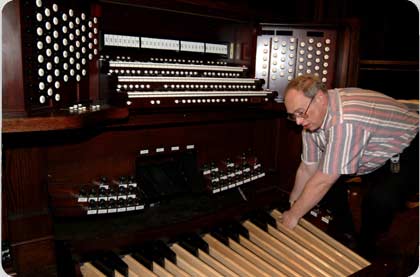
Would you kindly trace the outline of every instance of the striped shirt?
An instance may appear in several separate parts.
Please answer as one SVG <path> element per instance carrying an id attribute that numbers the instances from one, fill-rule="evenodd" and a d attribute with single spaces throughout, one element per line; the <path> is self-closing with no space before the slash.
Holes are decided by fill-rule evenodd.
<path id="1" fill-rule="evenodd" d="M 400 153 L 407 147 L 418 132 L 419 126 L 419 115 L 415 112 L 409 111 L 407 107 L 388 96 L 377 92 L 355 88 L 348 88 L 328 90 L 328 109 L 321 127 L 314 132 L 303 130 L 302 135 L 303 146 L 302 159 L 305 163 L 318 163 L 319 170 L 327 174 L 350 174 L 361 175 L 369 173 L 384 165 L 389 158 Z"/>

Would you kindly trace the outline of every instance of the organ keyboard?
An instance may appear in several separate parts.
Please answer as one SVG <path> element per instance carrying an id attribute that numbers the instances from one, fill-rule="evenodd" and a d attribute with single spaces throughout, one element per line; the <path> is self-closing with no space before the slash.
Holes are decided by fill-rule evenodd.
<path id="1" fill-rule="evenodd" d="M 115 276 L 260 276 L 349 276 L 367 267 L 370 263 L 333 239 L 303 219 L 294 230 L 288 229 L 281 224 L 281 212 L 277 209 L 272 209 L 270 213 L 260 212 L 241 222 L 233 222 L 200 234 L 188 234 L 181 236 L 176 240 L 165 243 L 161 241 L 151 241 L 132 248 L 134 252 L 117 254 L 113 252 L 100 254 L 90 261 L 85 261 L 80 264 L 80 270 L 83 276 L 109 276 L 106 274 L 115 274 Z"/>
<path id="2" fill-rule="evenodd" d="M 211 44 L 212 48 L 207 47 L 208 43 L 191 42 L 202 46 L 201 48 L 195 47 L 194 51 L 181 45 L 186 41 L 155 39 L 150 43 L 151 38 L 137 37 L 131 37 L 129 39 L 142 42 L 134 46 L 125 39 L 125 43 L 107 44 L 105 39 L 101 65 L 103 73 L 110 77 L 109 86 L 112 96 L 119 105 L 128 105 L 131 109 L 142 108 L 188 107 L 213 106 L 266 104 L 273 101 L 277 93 L 263 88 L 264 80 L 249 77 L 248 69 L 245 65 L 227 64 L 228 49 L 226 44 Z M 130 48 L 133 56 L 125 56 L 121 48 Z M 133 52 L 132 48 L 139 49 L 139 52 Z M 149 50 L 153 44 L 153 51 Z"/>

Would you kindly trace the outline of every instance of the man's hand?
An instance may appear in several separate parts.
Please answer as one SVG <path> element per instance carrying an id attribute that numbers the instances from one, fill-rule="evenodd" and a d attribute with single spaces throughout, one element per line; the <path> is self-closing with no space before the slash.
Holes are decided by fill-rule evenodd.
<path id="1" fill-rule="evenodd" d="M 290 210 L 283 212 L 281 219 L 282 224 L 286 226 L 287 228 L 292 229 L 297 225 L 300 218 L 296 217 Z"/>

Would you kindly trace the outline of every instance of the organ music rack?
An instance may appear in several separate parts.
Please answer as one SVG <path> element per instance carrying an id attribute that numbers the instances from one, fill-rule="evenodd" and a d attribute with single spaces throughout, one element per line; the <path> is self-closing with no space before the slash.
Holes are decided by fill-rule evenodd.
<path id="1" fill-rule="evenodd" d="M 240 219 L 244 213 L 284 198 L 283 191 L 290 190 L 300 148 L 298 131 L 282 117 L 285 107 L 273 101 L 275 93 L 263 90 L 264 83 L 254 79 L 256 70 L 257 36 L 262 34 L 260 26 L 250 20 L 246 11 L 238 17 L 230 15 L 229 8 L 220 16 L 220 10 L 207 11 L 205 6 L 189 6 L 180 0 L 175 8 L 173 3 L 163 3 L 164 9 L 157 3 L 126 1 L 86 1 L 14 0 L 3 8 L 3 96 L 2 240 L 8 242 L 11 257 L 8 269 L 22 275 L 55 276 L 68 266 L 75 269 L 74 256 L 80 256 L 84 261 L 89 254 L 98 250 L 121 248 L 140 243 L 139 236 L 148 239 L 179 235 L 182 231 L 198 230 L 221 225 L 225 220 Z M 206 164 L 235 157 L 251 149 L 263 167 L 265 176 L 238 186 L 220 192 L 199 194 L 203 204 L 195 215 L 182 213 L 198 203 L 187 197 L 171 200 L 169 207 L 163 204 L 146 210 L 89 215 L 74 204 L 74 195 L 80 195 L 79 187 L 83 184 L 91 184 L 101 176 L 107 176 L 109 180 L 136 174 L 136 160 L 143 149 L 155 152 L 159 149 L 183 148 L 193 144 L 197 152 L 197 165 L 201 168 Z M 221 53 L 203 53 L 149 49 L 145 52 L 124 47 L 104 46 L 104 34 L 110 34 L 193 42 L 198 46 L 207 43 L 228 50 Z M 165 90 L 163 78 L 174 77 L 151 74 L 144 76 L 145 62 L 147 66 L 176 67 L 193 82 L 209 77 L 208 73 L 239 72 L 241 76 L 218 76 L 222 79 L 246 81 L 257 87 L 232 87 L 226 90 L 214 82 L 205 91 L 198 82 L 188 89 L 194 97 L 180 97 L 179 82 L 168 83 L 169 87 Z M 142 87 L 138 79 L 157 80 L 168 95 L 173 84 L 176 92 L 167 104 L 159 97 L 127 104 L 129 93 L 122 86 L 118 92 L 118 76 L 108 75 L 110 68 L 128 65 L 139 66 L 140 76 L 134 76 L 132 85 Z M 357 37 L 354 27 L 345 23 L 337 26 L 336 46 L 345 50 L 336 53 L 336 67 L 329 73 L 335 86 L 354 85 L 354 66 L 348 60 L 354 54 Z M 237 93 L 246 90 L 262 94 L 255 96 L 230 96 L 222 102 L 225 95 L 212 97 L 209 92 Z M 61 208 L 69 198 L 72 212 Z M 211 191 L 226 187 L 210 182 Z M 288 25 L 300 31 L 309 25 Z M 124 74 L 120 80 L 133 77 L 132 73 Z M 57 192 L 64 193 L 66 201 L 57 197 Z M 204 62 L 188 64 L 188 58 Z M 161 60 L 170 56 L 178 62 Z M 241 188 L 246 200 L 242 197 L 237 187 Z M 311 30 L 321 27 L 311 24 Z M 206 96 L 195 97 L 202 91 Z M 197 74 L 191 69 L 198 66 Z M 159 62 L 151 59 L 159 56 Z M 38 60 L 40 53 L 44 59 Z"/>

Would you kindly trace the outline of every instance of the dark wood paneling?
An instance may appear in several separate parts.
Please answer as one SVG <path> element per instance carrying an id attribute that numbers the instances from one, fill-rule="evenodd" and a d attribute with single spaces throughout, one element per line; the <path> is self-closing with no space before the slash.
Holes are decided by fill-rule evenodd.
<path id="1" fill-rule="evenodd" d="M 35 212 L 24 215 L 16 216 L 9 216 L 8 221 L 9 226 L 10 230 L 14 230 L 9 235 L 11 241 L 16 242 L 22 242 L 40 238 L 45 237 L 51 236 L 52 240 L 52 221 L 47 211 L 38 214 Z"/>
<path id="2" fill-rule="evenodd" d="M 357 86 L 359 69 L 359 40 L 360 22 L 356 19 L 345 19 L 340 24 L 340 29 L 337 42 L 337 49 L 340 49 L 337 54 L 336 71 L 334 83 L 334 86 L 340 88 L 342 87 Z"/>
<path id="3" fill-rule="evenodd" d="M 122 175 L 133 175 L 135 171 L 135 160 L 141 149 L 149 149 L 150 153 L 154 153 L 156 148 L 164 146 L 167 152 L 171 146 L 178 146 L 183 149 L 188 145 L 194 145 L 197 150 L 200 164 L 221 160 L 229 157 L 233 158 L 249 150 L 258 149 L 256 155 L 261 153 L 263 166 L 267 163 L 269 152 L 273 143 L 272 128 L 269 122 L 248 120 L 249 121 L 239 121 L 219 123 L 208 123 L 204 126 L 196 125 L 150 128 L 144 129 L 139 127 L 127 130 L 111 130 L 89 138 L 79 143 L 74 144 L 51 146 L 48 151 L 48 159 L 50 182 L 69 184 L 90 182 L 101 176 L 106 176 L 110 178 L 117 178 Z"/>
<path id="4" fill-rule="evenodd" d="M 16 244 L 12 244 L 12 253 L 18 273 L 18 276 L 57 276 L 56 267 L 56 261 L 54 249 L 54 242 L 51 236 L 34 240 Z"/>
<path id="5" fill-rule="evenodd" d="M 47 181 L 46 154 L 45 150 L 41 148 L 9 148 L 7 144 L 3 152 L 4 157 L 3 178 L 3 196 L 7 199 L 6 204 L 7 215 L 1 221 L 7 221 L 7 225 L 9 230 L 8 236 L 10 240 L 12 248 L 11 256 L 15 267 L 18 273 L 23 275 L 41 270 L 42 271 L 55 264 L 51 218 L 49 213 L 48 204 Z"/>
<path id="6" fill-rule="evenodd" d="M 297 126 L 294 122 L 289 121 L 284 118 L 277 120 L 275 129 L 277 133 L 277 143 L 275 144 L 276 158 L 276 167 L 280 173 L 279 184 L 284 191 L 290 192 L 293 188 L 295 175 L 297 168 L 300 163 L 301 145 L 301 127 Z"/>
<path id="7" fill-rule="evenodd" d="M 48 208 L 47 183 L 46 154 L 43 148 L 31 148 L 9 149 L 6 148 L 2 155 L 5 155 L 4 181 L 3 186 L 8 199 L 8 207 L 9 215 L 18 216 L 36 212 L 44 213 Z"/>
<path id="8" fill-rule="evenodd" d="M 21 45 L 21 30 L 19 6 L 20 1 L 11 1 L 2 8 L 2 101 L 3 117 L 6 113 L 23 115 L 25 112 L 25 107 L 23 83 L 23 77 Z"/>
<path id="9" fill-rule="evenodd" d="M 108 123 L 115 120 L 119 120 L 127 118 L 129 113 L 127 108 L 111 108 L 103 106 L 101 110 L 90 112 L 77 113 L 71 114 L 67 111 L 51 112 L 37 116 L 27 117 L 3 117 L 2 125 L 3 129 L 3 133 L 21 133 L 45 131 L 51 131 L 75 129 L 94 127 Z"/>

